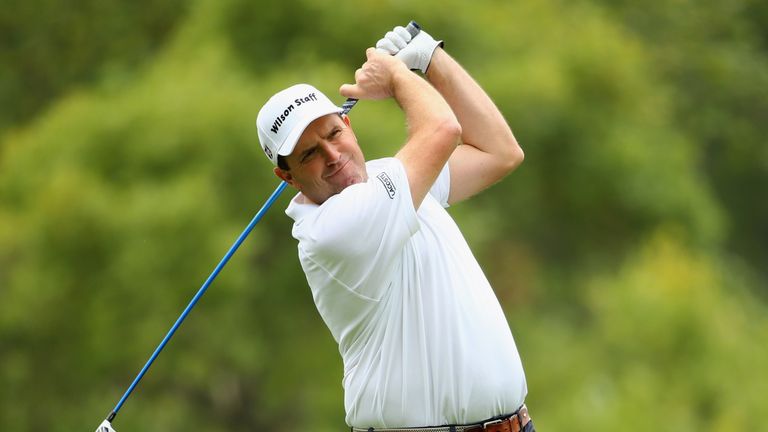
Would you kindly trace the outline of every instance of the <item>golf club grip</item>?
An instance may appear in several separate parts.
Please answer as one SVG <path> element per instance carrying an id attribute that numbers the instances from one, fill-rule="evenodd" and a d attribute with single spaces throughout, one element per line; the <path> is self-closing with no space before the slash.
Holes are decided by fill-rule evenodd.
<path id="1" fill-rule="evenodd" d="M 421 32 L 421 27 L 415 21 L 411 20 L 405 28 L 411 36 L 412 38 L 417 36 Z M 342 105 L 342 114 L 346 115 L 355 105 L 358 101 L 358 99 L 352 98 L 348 98 Z"/>

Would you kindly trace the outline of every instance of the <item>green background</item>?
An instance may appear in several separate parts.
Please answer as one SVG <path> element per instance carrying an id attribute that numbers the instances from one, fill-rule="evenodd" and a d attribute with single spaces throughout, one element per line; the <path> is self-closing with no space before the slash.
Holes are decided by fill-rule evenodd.
<path id="1" fill-rule="evenodd" d="M 0 431 L 92 431 L 110 411 L 172 323 L 278 182 L 258 145 L 254 122 L 259 107 L 274 92 L 296 82 L 311 82 L 341 104 L 337 90 L 364 60 L 364 50 L 394 26 L 415 19 L 446 46 L 495 99 L 527 154 L 521 168 L 477 198 L 451 208 L 504 307 L 527 372 L 530 410 L 540 431 L 677 431 L 768 430 L 768 191 L 768 3 L 759 0 L 591 1 L 325 1 L 169 0 L 101 1 L 6 0 L 0 13 Z M 342 368 L 336 345 L 316 312 L 297 257 L 284 195 L 251 234 L 124 406 L 114 424 L 118 431 L 343 430 Z M 350 116 L 367 157 L 391 156 L 405 139 L 403 116 L 393 101 L 360 102 Z"/>

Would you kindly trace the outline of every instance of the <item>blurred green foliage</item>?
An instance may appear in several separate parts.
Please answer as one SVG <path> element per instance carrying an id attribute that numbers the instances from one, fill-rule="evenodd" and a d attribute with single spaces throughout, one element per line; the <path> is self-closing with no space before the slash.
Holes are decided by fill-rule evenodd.
<path id="1" fill-rule="evenodd" d="M 60 96 L 76 86 L 87 86 L 95 80 L 130 75 L 130 71 L 147 62 L 164 42 L 172 30 L 184 17 L 185 3 L 180 0 L 168 0 L 133 2 L 82 0 L 76 3 L 46 0 L 31 1 L 19 0 L 5 0 L 0 15 L 0 99 L 3 103 L 0 113 L 0 130 L 13 124 L 29 120 Z"/>
<path id="2" fill-rule="evenodd" d="M 47 1 L 11 1 L 0 13 L 0 359 L 0 431 L 93 429 L 115 404 L 157 344 L 216 263 L 278 183 L 258 147 L 253 121 L 261 104 L 276 90 L 297 82 L 311 82 L 332 97 L 363 60 L 364 50 L 394 25 L 415 19 L 438 38 L 495 98 L 527 154 L 519 171 L 478 197 L 451 209 L 497 292 L 515 334 L 529 380 L 529 405 L 540 430 L 768 430 L 762 415 L 768 395 L 768 284 L 768 145 L 768 37 L 765 2 L 737 0 L 728 3 L 593 1 L 563 2 L 343 2 L 331 5 L 317 0 L 258 3 L 242 0 L 87 2 L 77 6 Z M 336 346 L 316 312 L 297 259 L 284 196 L 254 230 L 129 399 L 114 424 L 118 430 L 343 430 L 342 370 Z M 367 157 L 390 156 L 404 139 L 403 117 L 393 102 L 360 102 L 351 116 Z"/>

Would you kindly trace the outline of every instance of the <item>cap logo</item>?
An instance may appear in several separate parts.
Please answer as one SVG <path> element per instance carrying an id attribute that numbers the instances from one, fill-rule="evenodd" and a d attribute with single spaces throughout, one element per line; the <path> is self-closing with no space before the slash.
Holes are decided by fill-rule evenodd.
<path id="1" fill-rule="evenodd" d="M 264 146 L 263 149 L 266 154 L 267 155 L 269 159 L 273 159 L 273 155 L 272 151 L 268 146 Z"/>
<path id="2" fill-rule="evenodd" d="M 295 108 L 305 103 L 318 100 L 316 94 L 313 92 L 304 97 L 295 98 L 294 102 L 287 106 L 281 114 L 277 116 L 270 130 L 272 133 L 277 134 L 281 126 L 282 126 L 286 119 Z"/>

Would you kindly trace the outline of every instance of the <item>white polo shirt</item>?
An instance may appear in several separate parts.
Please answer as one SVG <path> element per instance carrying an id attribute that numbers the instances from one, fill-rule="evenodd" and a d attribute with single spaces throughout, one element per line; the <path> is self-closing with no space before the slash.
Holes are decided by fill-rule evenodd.
<path id="1" fill-rule="evenodd" d="M 348 187 L 319 206 L 308 202 L 298 193 L 285 212 L 295 220 L 293 235 L 298 241 L 299 257 L 319 312 L 338 344 L 343 359 L 346 420 L 348 425 L 358 427 L 413 427 L 471 423 L 516 410 L 524 401 L 527 391 L 523 369 L 510 329 L 498 301 L 458 228 L 446 211 L 450 182 L 449 169 L 445 168 L 418 210 L 414 209 L 404 167 L 398 159 L 389 158 L 367 162 L 369 181 Z"/>

